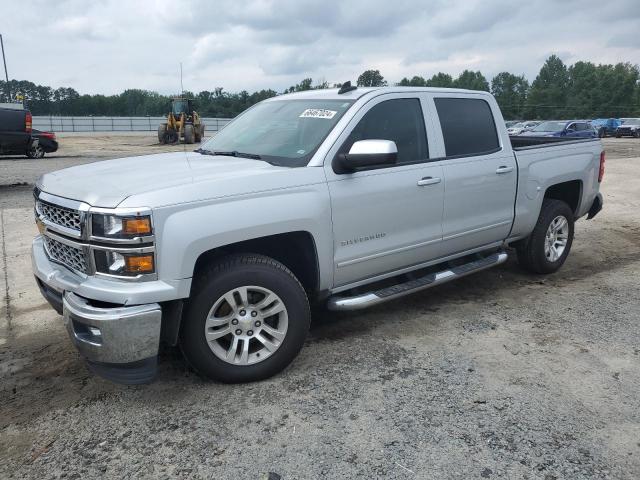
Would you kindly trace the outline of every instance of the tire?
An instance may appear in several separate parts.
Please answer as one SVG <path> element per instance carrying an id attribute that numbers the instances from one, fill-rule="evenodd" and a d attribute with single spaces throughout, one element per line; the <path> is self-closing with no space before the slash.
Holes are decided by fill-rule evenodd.
<path id="1" fill-rule="evenodd" d="M 165 144 L 166 142 L 166 138 L 167 124 L 161 124 L 158 128 L 158 139 L 160 144 Z"/>
<path id="2" fill-rule="evenodd" d="M 519 264 L 528 271 L 539 274 L 548 274 L 557 271 L 564 263 L 570 251 L 574 235 L 574 214 L 570 207 L 563 201 L 552 199 L 545 199 L 537 222 L 532 233 L 522 241 L 516 247 Z M 557 228 L 559 218 L 563 218 L 566 223 L 566 228 L 557 232 L 556 238 L 550 233 L 551 237 L 546 237 L 552 229 L 552 222 Z M 553 242 L 555 248 L 547 250 L 548 242 Z"/>
<path id="3" fill-rule="evenodd" d="M 600 138 L 604 138 L 606 137 L 606 133 L 605 129 L 600 129 L 598 132 L 598 137 Z"/>
<path id="4" fill-rule="evenodd" d="M 308 299 L 302 286 L 295 276 L 284 265 L 269 257 L 253 254 L 235 254 L 221 259 L 209 267 L 206 272 L 198 277 L 184 313 L 179 342 L 181 350 L 189 363 L 199 374 L 211 379 L 227 383 L 238 383 L 262 380 L 277 374 L 289 365 L 297 355 L 304 343 L 310 324 L 310 309 Z M 275 295 L 276 300 L 261 307 L 260 303 L 266 301 L 266 295 Z M 282 307 L 284 311 L 264 317 L 261 312 L 275 311 Z M 244 295 L 244 301 L 240 302 L 241 296 L 236 294 L 244 289 L 249 293 Z M 268 351 L 263 341 L 269 338 L 272 351 Z M 238 305 L 232 308 L 227 298 Z M 272 337 L 271 332 L 279 334 Z"/>
<path id="5" fill-rule="evenodd" d="M 39 159 L 44 157 L 45 155 L 45 151 L 42 146 L 38 145 L 38 146 L 31 148 L 27 150 L 26 155 L 28 158 L 35 159 Z"/>
<path id="6" fill-rule="evenodd" d="M 636 130 L 634 133 L 634 137 L 636 138 L 640 138 L 640 130 Z"/>
<path id="7" fill-rule="evenodd" d="M 617 138 L 621 138 L 621 135 L 620 134 L 616 134 L 615 137 Z"/>
<path id="8" fill-rule="evenodd" d="M 169 144 L 175 144 L 179 142 L 179 135 L 177 131 L 173 129 L 167 129 L 164 134 L 164 142 L 162 143 Z"/>
<path id="9" fill-rule="evenodd" d="M 192 124 L 188 124 L 184 126 L 184 143 L 187 144 L 193 144 L 194 142 L 194 127 Z"/>

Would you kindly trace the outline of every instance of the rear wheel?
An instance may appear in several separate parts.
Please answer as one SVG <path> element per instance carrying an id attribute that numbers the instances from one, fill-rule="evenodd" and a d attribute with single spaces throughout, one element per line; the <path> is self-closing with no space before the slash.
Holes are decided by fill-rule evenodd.
<path id="1" fill-rule="evenodd" d="M 636 130 L 634 133 L 634 137 L 636 138 L 640 138 L 640 130 Z"/>
<path id="2" fill-rule="evenodd" d="M 34 147 L 33 147 L 28 150 L 27 149 L 26 155 L 28 158 L 37 159 L 43 158 L 45 155 L 45 151 L 42 146 L 38 145 Z"/>
<path id="3" fill-rule="evenodd" d="M 163 144 L 166 143 L 166 138 L 167 124 L 161 124 L 158 128 L 158 137 L 159 143 Z"/>
<path id="4" fill-rule="evenodd" d="M 245 254 L 226 257 L 211 266 L 207 272 L 200 277 L 186 309 L 180 339 L 180 346 L 189 363 L 200 373 L 209 378 L 229 383 L 254 381 L 267 378 L 279 372 L 291 363 L 304 343 L 310 325 L 310 312 L 306 293 L 296 277 L 282 264 L 268 257 L 259 255 Z"/>
<path id="5" fill-rule="evenodd" d="M 574 233 L 574 215 L 570 207 L 563 201 L 552 199 L 545 199 L 536 225 L 532 233 L 516 247 L 520 265 L 531 272 L 542 274 L 552 273 L 558 270 L 564 263 L 571 249 Z"/>
<path id="6" fill-rule="evenodd" d="M 194 142 L 194 137 L 195 133 L 194 131 L 194 127 L 192 124 L 188 124 L 184 126 L 184 140 L 185 144 L 193 144 Z"/>

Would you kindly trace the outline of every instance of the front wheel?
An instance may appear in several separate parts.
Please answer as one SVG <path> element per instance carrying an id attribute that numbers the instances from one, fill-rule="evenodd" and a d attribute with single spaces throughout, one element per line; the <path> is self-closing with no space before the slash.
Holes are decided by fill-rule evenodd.
<path id="1" fill-rule="evenodd" d="M 574 214 L 570 207 L 563 201 L 552 199 L 545 199 L 536 225 L 532 233 L 516 247 L 519 262 L 522 267 L 534 273 L 546 274 L 555 272 L 563 265 L 570 251 L 574 235 Z"/>
<path id="2" fill-rule="evenodd" d="M 281 371 L 291 363 L 303 345 L 310 325 L 310 311 L 307 296 L 302 286 L 296 278 L 285 266 L 271 258 L 259 255 L 245 254 L 226 257 L 215 263 L 198 279 L 183 318 L 183 325 L 180 337 L 180 346 L 189 363 L 201 374 L 209 378 L 228 383 L 248 382 L 265 379 Z"/>
<path id="3" fill-rule="evenodd" d="M 192 124 L 188 124 L 184 126 L 184 143 L 187 144 L 192 144 L 194 143 L 194 139 L 195 133 L 194 127 Z"/>
<path id="4" fill-rule="evenodd" d="M 166 140 L 167 124 L 161 124 L 158 128 L 158 140 L 160 144 L 166 144 Z"/>

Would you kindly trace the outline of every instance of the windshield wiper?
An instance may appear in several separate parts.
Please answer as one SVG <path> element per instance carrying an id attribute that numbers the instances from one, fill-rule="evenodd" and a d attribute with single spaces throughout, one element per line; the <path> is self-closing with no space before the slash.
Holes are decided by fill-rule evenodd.
<path id="1" fill-rule="evenodd" d="M 242 152 L 234 151 L 213 151 L 212 154 L 215 155 L 228 156 L 246 158 L 260 160 L 261 156 L 257 154 L 246 153 Z"/>
<path id="2" fill-rule="evenodd" d="M 194 150 L 194 152 L 199 153 L 205 155 L 213 155 L 214 153 L 208 150 L 200 148 L 198 148 Z"/>
<path id="3" fill-rule="evenodd" d="M 258 160 L 262 159 L 260 155 L 256 154 L 240 152 L 236 151 L 212 151 L 200 148 L 193 151 L 205 155 L 213 155 L 228 156 L 246 158 Z"/>

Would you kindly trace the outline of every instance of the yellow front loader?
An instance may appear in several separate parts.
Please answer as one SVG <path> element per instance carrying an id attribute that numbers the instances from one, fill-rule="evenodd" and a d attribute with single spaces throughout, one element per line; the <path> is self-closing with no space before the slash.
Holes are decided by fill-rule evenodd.
<path id="1" fill-rule="evenodd" d="M 171 110 L 167 117 L 167 122 L 161 124 L 158 128 L 158 139 L 161 144 L 172 144 L 177 143 L 182 140 L 185 144 L 191 144 L 202 141 L 205 131 L 205 126 L 197 112 L 193 110 L 193 100 L 185 98 L 179 97 L 172 100 Z"/>

